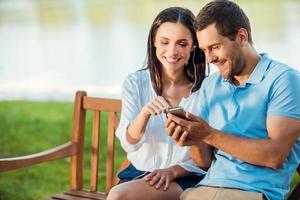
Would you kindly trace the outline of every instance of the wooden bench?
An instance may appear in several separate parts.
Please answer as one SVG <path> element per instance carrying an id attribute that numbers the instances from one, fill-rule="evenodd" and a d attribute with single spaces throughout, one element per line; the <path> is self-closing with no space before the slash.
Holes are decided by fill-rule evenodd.
<path id="1" fill-rule="evenodd" d="M 88 97 L 85 91 L 77 91 L 75 97 L 73 119 L 73 125 L 72 136 L 68 142 L 58 147 L 28 156 L 0 159 L 0 172 L 3 172 L 26 167 L 45 162 L 61 159 L 66 157 L 70 157 L 70 189 L 62 194 L 56 194 L 48 199 L 75 200 L 89 200 L 87 199 L 99 200 L 106 199 L 107 194 L 112 187 L 120 181 L 114 173 L 114 154 L 115 136 L 114 134 L 119 122 L 119 118 L 117 114 L 121 111 L 121 101 L 114 99 L 108 99 Z M 98 176 L 99 154 L 99 147 L 101 112 L 108 112 L 107 146 L 106 173 L 106 190 L 103 192 L 98 192 Z M 90 173 L 90 186 L 87 190 L 83 188 L 83 166 L 84 146 L 86 115 L 87 111 L 93 111 L 92 141 L 91 148 L 92 146 Z M 300 184 L 299 182 L 289 196 L 288 200 L 300 200 Z M 118 171 L 122 170 L 129 165 L 129 161 L 125 160 Z M 300 164 L 297 170 L 300 175 Z"/>
<path id="2" fill-rule="evenodd" d="M 69 142 L 55 148 L 38 153 L 26 156 L 11 158 L 0 159 L 0 172 L 2 172 L 22 168 L 49 161 L 61 159 L 66 157 L 70 157 L 70 190 L 60 194 L 54 195 L 48 199 L 72 199 L 76 200 L 83 199 L 106 199 L 107 192 L 120 181 L 115 174 L 114 176 L 114 160 L 115 132 L 119 122 L 119 118 L 117 114 L 121 111 L 121 101 L 114 99 L 108 99 L 88 97 L 85 91 L 77 91 L 75 97 L 73 119 L 73 126 L 72 135 Z M 106 192 L 97 192 L 98 184 L 99 145 L 101 112 L 108 112 L 107 145 L 106 174 Z M 87 111 L 93 111 L 92 130 L 92 142 L 91 146 L 92 150 L 90 169 L 90 185 L 89 189 L 83 189 L 83 167 L 84 146 L 86 115 Z M 125 160 L 118 171 L 128 166 L 129 162 Z"/>

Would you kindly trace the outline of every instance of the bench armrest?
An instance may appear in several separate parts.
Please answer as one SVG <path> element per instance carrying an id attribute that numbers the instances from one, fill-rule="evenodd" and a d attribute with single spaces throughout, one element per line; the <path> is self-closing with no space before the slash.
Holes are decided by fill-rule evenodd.
<path id="1" fill-rule="evenodd" d="M 16 157 L 10 158 L 4 158 L 0 159 L 0 172 L 3 172 L 12 170 L 26 167 L 41 163 L 46 162 L 53 160 L 57 160 L 65 157 L 70 156 L 75 154 L 77 150 L 77 145 L 72 142 L 68 142 L 64 144 L 51 149 L 47 150 L 37 153 L 25 156 Z"/>

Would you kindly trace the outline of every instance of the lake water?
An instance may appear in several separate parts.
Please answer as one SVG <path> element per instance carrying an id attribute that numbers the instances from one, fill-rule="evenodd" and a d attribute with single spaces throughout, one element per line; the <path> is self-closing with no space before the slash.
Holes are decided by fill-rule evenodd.
<path id="1" fill-rule="evenodd" d="M 47 0 L 39 1 L 21 0 L 1 0 L 0 5 L 0 100 L 15 99 L 54 100 L 72 100 L 76 90 L 85 90 L 91 95 L 96 96 L 116 98 L 120 97 L 121 84 L 127 74 L 135 71 L 143 66 L 146 58 L 146 46 L 147 36 L 151 23 L 160 10 L 170 6 L 181 6 L 188 7 L 196 14 L 206 1 L 167 1 L 147 0 L 143 1 L 125 0 Z M 253 38 L 255 47 L 259 52 L 266 52 L 273 58 L 286 63 L 300 71 L 300 65 L 298 61 L 300 49 L 300 1 L 258 1 L 239 1 L 240 6 L 244 9 L 251 21 Z"/>

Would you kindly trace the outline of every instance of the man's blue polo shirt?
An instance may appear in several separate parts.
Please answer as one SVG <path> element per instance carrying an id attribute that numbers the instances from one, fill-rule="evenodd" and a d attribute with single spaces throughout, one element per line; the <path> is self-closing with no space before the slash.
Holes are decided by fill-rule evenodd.
<path id="1" fill-rule="evenodd" d="M 219 72 L 214 74 L 206 79 L 202 85 L 199 99 L 201 108 L 200 116 L 206 120 L 211 126 L 226 133 L 248 138 L 268 138 L 266 123 L 267 116 L 283 116 L 300 119 L 300 73 L 286 65 L 270 59 L 266 54 L 262 54 L 259 62 L 250 76 L 246 83 L 236 86 L 221 77 Z M 244 190 L 261 192 L 269 199 L 276 200 L 283 199 L 286 194 L 289 190 L 289 184 L 300 161 L 300 136 L 298 138 L 282 167 L 278 170 L 274 170 L 270 168 L 253 165 L 242 161 L 218 149 L 215 150 L 215 159 L 207 173 L 206 177 L 199 183 L 205 185 L 236 188 Z"/>

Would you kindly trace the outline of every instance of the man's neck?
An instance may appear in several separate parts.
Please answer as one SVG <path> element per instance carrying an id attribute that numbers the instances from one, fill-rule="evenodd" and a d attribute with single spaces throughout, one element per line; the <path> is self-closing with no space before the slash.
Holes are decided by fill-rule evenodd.
<path id="1" fill-rule="evenodd" d="M 240 75 L 236 76 L 234 76 L 232 80 L 233 84 L 238 85 L 240 85 L 246 82 L 249 78 L 251 74 L 255 68 L 258 63 L 260 59 L 260 56 L 252 46 L 244 53 L 244 57 L 246 58 L 246 66 Z"/>

